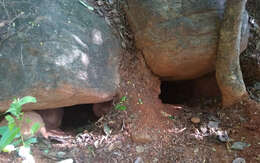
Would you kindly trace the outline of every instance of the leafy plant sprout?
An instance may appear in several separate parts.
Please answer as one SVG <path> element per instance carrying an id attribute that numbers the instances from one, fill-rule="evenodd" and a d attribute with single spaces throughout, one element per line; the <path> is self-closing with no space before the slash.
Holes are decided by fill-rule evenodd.
<path id="1" fill-rule="evenodd" d="M 116 104 L 115 107 L 116 110 L 124 111 L 128 108 L 123 104 L 126 102 L 127 98 L 128 97 L 124 96 L 120 99 L 119 103 Z"/>
<path id="2" fill-rule="evenodd" d="M 38 123 L 34 123 L 30 129 L 30 137 L 25 139 L 23 135 L 21 133 L 21 127 L 24 118 L 24 114 L 22 111 L 22 107 L 24 104 L 31 103 L 37 103 L 36 98 L 35 98 L 31 96 L 27 96 L 20 99 L 14 99 L 9 108 L 4 114 L 8 124 L 7 126 L 1 126 L 0 129 L 0 133 L 1 137 L 0 142 L 0 151 L 7 152 L 11 152 L 17 149 L 14 147 L 16 147 L 22 144 L 22 145 L 19 149 L 29 148 L 32 143 L 36 143 L 37 139 L 34 137 L 35 133 L 39 130 L 40 126 L 40 124 Z M 26 119 L 25 123 L 30 123 L 31 121 L 30 119 Z M 21 152 L 20 150 L 19 153 Z"/>

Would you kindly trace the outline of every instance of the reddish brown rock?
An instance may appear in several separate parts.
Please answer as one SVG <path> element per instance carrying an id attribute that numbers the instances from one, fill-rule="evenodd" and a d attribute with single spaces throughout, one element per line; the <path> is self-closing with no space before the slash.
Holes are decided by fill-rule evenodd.
<path id="1" fill-rule="evenodd" d="M 200 118 L 198 117 L 192 117 L 191 120 L 192 123 L 197 124 L 201 122 Z"/>
<path id="2" fill-rule="evenodd" d="M 215 78 L 215 73 L 212 73 L 207 75 L 194 80 L 193 82 L 193 86 L 192 95 L 195 97 L 214 97 L 222 95 L 217 84 L 216 77 Z"/>
<path id="3" fill-rule="evenodd" d="M 218 39 L 219 26 L 223 16 L 225 0 L 203 0 L 189 1 L 187 0 L 177 1 L 151 0 L 153 1 L 128 0 L 128 7 L 125 9 L 132 29 L 135 35 L 136 46 L 143 51 L 146 62 L 153 72 L 164 79 L 169 80 L 179 80 L 194 79 L 214 70 L 215 68 L 215 61 Z M 248 17 L 246 12 L 243 17 L 241 49 L 242 51 L 247 47 L 248 33 Z"/>
<path id="4" fill-rule="evenodd" d="M 42 110 L 36 111 L 42 116 L 44 123 L 45 121 L 45 125 L 47 129 L 52 130 L 50 129 L 55 129 L 59 128 L 62 122 L 62 120 L 64 112 L 62 108 L 58 108 L 56 109 L 52 109 Z"/>
<path id="5" fill-rule="evenodd" d="M 110 111 L 112 110 L 113 106 L 112 101 L 108 101 L 110 102 L 98 103 L 94 104 L 93 106 L 93 110 L 94 114 L 98 117 L 104 116 L 106 114 Z"/>

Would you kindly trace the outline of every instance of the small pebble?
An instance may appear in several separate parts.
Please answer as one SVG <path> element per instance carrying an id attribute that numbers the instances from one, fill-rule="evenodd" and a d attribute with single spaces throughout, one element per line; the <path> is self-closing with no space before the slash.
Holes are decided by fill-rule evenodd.
<path id="1" fill-rule="evenodd" d="M 57 153 L 57 157 L 60 158 L 64 158 L 66 154 L 65 152 L 60 151 Z"/>
<path id="2" fill-rule="evenodd" d="M 103 5 L 104 4 L 102 0 L 98 0 L 97 3 L 99 6 Z"/>
<path id="3" fill-rule="evenodd" d="M 213 121 L 209 121 L 208 126 L 208 128 L 212 128 L 210 129 L 214 128 L 214 129 L 218 128 L 219 124 L 219 122 Z"/>
<path id="4" fill-rule="evenodd" d="M 143 159 L 141 157 L 137 157 L 137 159 L 133 162 L 136 163 L 144 163 Z"/>
<path id="5" fill-rule="evenodd" d="M 200 118 L 198 117 L 192 117 L 191 120 L 192 123 L 196 124 L 200 123 Z"/>
<path id="6" fill-rule="evenodd" d="M 119 141 L 117 142 L 115 142 L 110 145 L 109 144 L 108 151 L 112 152 L 111 151 L 117 148 L 121 148 L 122 147 L 122 143 Z"/>
<path id="7" fill-rule="evenodd" d="M 73 163 L 73 159 L 68 159 L 64 160 L 57 162 L 58 163 Z"/>
<path id="8" fill-rule="evenodd" d="M 234 142 L 234 143 L 231 147 L 231 149 L 238 150 L 242 150 L 246 147 L 249 147 L 251 145 L 243 142 Z"/>
<path id="9" fill-rule="evenodd" d="M 144 152 L 144 147 L 142 146 L 136 146 L 136 151 L 137 153 L 141 153 Z"/>
<path id="10" fill-rule="evenodd" d="M 245 159 L 243 158 L 236 158 L 236 159 L 231 162 L 233 163 L 246 163 Z"/>
<path id="11" fill-rule="evenodd" d="M 199 152 L 199 148 L 195 148 L 194 151 L 194 153 L 198 153 Z"/>

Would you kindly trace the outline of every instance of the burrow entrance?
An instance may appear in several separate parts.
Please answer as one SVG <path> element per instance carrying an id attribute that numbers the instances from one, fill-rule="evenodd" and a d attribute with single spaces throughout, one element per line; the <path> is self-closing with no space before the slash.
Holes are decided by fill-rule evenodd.
<path id="1" fill-rule="evenodd" d="M 192 81 L 170 81 L 162 81 L 161 84 L 160 89 L 161 87 L 161 93 L 159 96 L 163 103 L 168 104 L 183 104 L 187 102 L 188 100 L 192 98 Z"/>
<path id="2" fill-rule="evenodd" d="M 89 131 L 93 130 L 93 129 L 95 122 L 100 118 L 96 116 L 93 110 L 93 105 L 95 104 L 83 104 L 79 105 L 76 105 L 67 107 L 63 107 L 64 114 L 62 120 L 61 126 L 60 128 L 65 131 L 72 130 L 76 130 L 74 129 L 80 130 L 81 129 L 85 129 Z M 79 132 L 81 131 L 77 131 Z"/>
<path id="3" fill-rule="evenodd" d="M 57 131 L 57 133 L 60 128 L 63 131 L 73 133 L 78 133 L 86 130 L 88 131 L 92 131 L 96 129 L 97 129 L 96 122 L 103 116 L 104 116 L 111 111 L 112 111 L 113 106 L 113 102 L 112 100 L 110 101 L 101 103 L 89 104 L 83 104 L 64 107 L 54 109 L 40 110 L 37 111 L 42 117 L 45 123 L 47 130 L 53 131 Z"/>
<path id="4" fill-rule="evenodd" d="M 186 104 L 198 99 L 204 98 L 220 97 L 221 94 L 219 89 L 217 83 L 215 76 L 215 73 L 212 73 L 196 79 L 191 80 L 179 81 L 161 81 L 161 93 L 159 96 L 163 103 L 170 104 Z"/>

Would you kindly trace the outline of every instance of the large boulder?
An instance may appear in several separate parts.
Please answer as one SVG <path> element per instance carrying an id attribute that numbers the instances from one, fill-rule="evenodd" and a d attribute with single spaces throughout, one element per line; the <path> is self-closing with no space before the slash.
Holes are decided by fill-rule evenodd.
<path id="1" fill-rule="evenodd" d="M 225 0 L 171 0 L 167 1 L 163 0 L 128 0 L 128 7 L 125 8 L 127 16 L 135 36 L 136 46 L 143 51 L 146 62 L 153 72 L 165 80 L 177 80 L 194 79 L 214 70 L 217 47 L 219 35 L 219 27 L 224 14 Z M 248 17 L 247 13 L 244 13 L 242 31 L 241 52 L 247 47 L 249 29 L 248 24 Z"/>
<path id="2" fill-rule="evenodd" d="M 20 97 L 30 95 L 37 98 L 37 104 L 26 104 L 23 109 L 25 110 L 34 110 L 54 108 L 85 103 L 97 103 L 111 100 L 116 93 L 119 82 L 119 75 L 117 70 L 119 61 L 119 55 L 121 51 L 119 39 L 115 36 L 110 28 L 103 19 L 94 13 L 77 0 L 64 0 L 60 1 L 52 0 L 31 0 L 23 1 L 5 0 L 0 6 L 0 111 L 5 111 L 14 97 Z"/>

